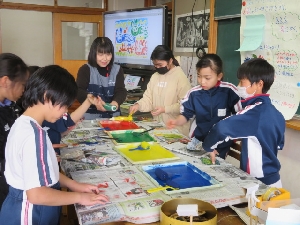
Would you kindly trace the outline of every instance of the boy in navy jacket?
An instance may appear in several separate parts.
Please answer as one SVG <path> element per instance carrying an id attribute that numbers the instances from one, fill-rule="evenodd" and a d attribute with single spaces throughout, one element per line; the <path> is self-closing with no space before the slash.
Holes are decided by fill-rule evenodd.
<path id="1" fill-rule="evenodd" d="M 238 94 L 236 86 L 230 83 L 221 81 L 223 77 L 222 66 L 222 60 L 217 54 L 206 54 L 196 63 L 197 77 L 199 85 L 191 89 L 186 95 L 182 101 L 180 111 L 181 115 L 174 119 L 167 121 L 167 127 L 171 128 L 182 125 L 194 117 L 195 117 L 195 124 L 193 123 L 190 133 L 192 133 L 192 142 L 202 142 L 214 124 L 221 120 L 242 109 L 240 98 Z M 231 143 L 228 142 L 218 146 L 219 157 L 225 158 L 228 151 L 229 151 Z"/>
<path id="2" fill-rule="evenodd" d="M 260 58 L 256 58 L 247 61 L 240 66 L 237 73 L 239 81 L 238 89 L 241 97 L 246 100 L 242 100 L 243 110 L 232 116 L 226 118 L 215 125 L 204 140 L 203 147 L 206 151 L 211 152 L 211 156 L 213 163 L 215 160 L 215 154 L 219 153 L 215 150 L 219 144 L 236 139 L 241 139 L 242 148 L 240 165 L 241 169 L 245 171 L 254 177 L 266 184 L 271 186 L 278 187 L 282 186 L 279 173 L 280 167 L 280 163 L 277 157 L 278 150 L 282 150 L 284 143 L 285 121 L 283 115 L 273 106 L 267 93 L 274 81 L 274 68 L 265 60 Z"/>

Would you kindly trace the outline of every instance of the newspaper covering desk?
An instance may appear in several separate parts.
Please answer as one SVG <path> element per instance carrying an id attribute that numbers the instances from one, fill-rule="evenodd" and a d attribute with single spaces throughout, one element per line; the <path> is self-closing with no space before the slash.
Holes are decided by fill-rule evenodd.
<path id="1" fill-rule="evenodd" d="M 99 127 L 99 121 L 94 120 L 90 121 L 83 121 L 61 141 L 69 146 L 61 149 L 61 167 L 66 175 L 77 181 L 98 185 L 102 193 L 107 195 L 110 199 L 111 203 L 105 205 L 85 206 L 74 204 L 80 225 L 86 225 L 106 223 L 116 221 L 126 221 L 138 224 L 142 224 L 155 222 L 159 220 L 160 207 L 164 202 L 174 198 L 194 198 L 206 201 L 218 208 L 245 202 L 245 193 L 242 187 L 249 183 L 259 183 L 262 194 L 268 187 L 234 166 L 219 158 L 220 165 L 204 165 L 199 158 L 203 157 L 208 157 L 204 151 L 188 151 L 185 144 L 178 138 L 168 139 L 163 138 L 162 134 L 179 134 L 177 130 L 170 130 L 163 127 L 164 125 L 155 121 L 136 121 L 137 125 L 144 129 L 157 128 L 149 132 L 160 144 L 180 157 L 180 161 L 187 161 L 208 174 L 224 185 L 224 186 L 212 189 L 190 192 L 184 191 L 174 194 L 166 194 L 162 191 L 148 194 L 145 190 L 157 187 L 153 182 L 147 178 L 141 169 L 142 165 L 133 165 L 114 150 L 114 145 L 111 140 L 98 137 L 105 137 L 106 132 Z M 102 163 L 96 162 L 95 159 L 103 159 Z"/>

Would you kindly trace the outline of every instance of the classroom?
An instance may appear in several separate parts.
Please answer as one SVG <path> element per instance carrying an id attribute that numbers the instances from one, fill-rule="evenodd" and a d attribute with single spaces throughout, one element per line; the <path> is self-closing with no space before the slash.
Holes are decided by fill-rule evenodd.
<path id="1" fill-rule="evenodd" d="M 115 15 L 108 13 L 119 11 L 122 18 L 122 11 L 143 8 L 159 7 L 164 6 L 163 41 L 170 48 L 190 82 L 191 87 L 198 86 L 196 64 L 205 53 L 215 53 L 220 56 L 223 62 L 224 77 L 223 81 L 238 85 L 237 72 L 240 65 L 247 60 L 254 58 L 264 58 L 275 68 L 275 81 L 270 91 L 272 104 L 283 114 L 285 121 L 284 146 L 277 156 L 281 165 L 280 176 L 282 187 L 290 193 L 290 199 L 300 199 L 299 185 L 297 181 L 300 176 L 300 165 L 298 161 L 300 154 L 296 151 L 299 145 L 300 123 L 299 92 L 300 82 L 298 78 L 299 56 L 298 43 L 300 16 L 294 6 L 299 2 L 294 0 L 123 0 L 2 0 L 0 4 L 0 53 L 13 53 L 22 58 L 27 65 L 43 67 L 49 65 L 55 64 L 67 69 L 76 79 L 79 68 L 86 63 L 90 47 L 94 39 L 108 34 L 110 26 L 106 17 Z M 124 68 L 124 74 L 139 77 L 138 84 L 145 92 L 153 71 L 147 69 L 152 66 L 151 59 L 145 58 L 142 64 L 149 64 L 141 69 L 138 64 L 131 67 L 126 66 L 137 62 L 117 56 L 114 62 L 119 62 Z M 228 207 L 220 207 L 222 198 L 207 201 L 217 206 L 218 214 L 217 224 L 252 224 L 252 220 L 246 222 L 241 218 L 229 217 L 233 214 L 237 217 L 238 213 Z M 74 207 L 63 207 L 63 216 L 67 219 L 60 222 L 67 225 L 77 223 L 78 212 L 74 212 Z M 226 158 L 225 162 L 239 168 L 240 161 L 233 157 L 234 153 Z M 121 222 L 121 219 L 106 221 L 98 224 L 134 224 L 134 221 Z M 127 98 L 138 99 L 142 96 L 134 91 L 128 91 Z M 138 121 L 137 124 L 147 130 L 153 127 L 146 121 Z M 129 112 L 129 105 L 121 105 L 122 116 L 127 116 Z M 79 107 L 80 103 L 76 100 L 69 109 L 70 113 Z M 153 31 L 149 33 L 149 37 L 159 35 L 153 26 Z M 135 116 L 148 117 L 152 113 L 142 113 Z M 154 136 L 158 131 L 154 129 L 148 133 Z M 68 217 L 76 219 L 72 223 L 68 222 Z M 79 220 L 79 224 L 93 224 L 83 222 Z M 160 224 L 150 220 L 149 224 Z M 160 140 L 161 145 L 165 144 L 164 140 Z M 179 194 L 174 196 L 185 198 Z M 114 47 L 122 48 L 121 44 Z M 166 202 L 171 199 L 165 197 Z M 115 38 L 114 33 L 110 36 Z M 81 179 L 79 172 L 77 176 Z"/>

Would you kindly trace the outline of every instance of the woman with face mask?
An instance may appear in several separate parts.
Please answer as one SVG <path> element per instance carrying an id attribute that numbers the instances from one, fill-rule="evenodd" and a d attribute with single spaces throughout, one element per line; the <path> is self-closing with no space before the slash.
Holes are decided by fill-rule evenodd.
<path id="1" fill-rule="evenodd" d="M 170 119 L 175 119 L 180 113 L 180 101 L 191 87 L 190 83 L 186 75 L 181 68 L 178 62 L 175 58 L 171 50 L 167 46 L 163 45 L 158 45 L 153 51 L 150 57 L 153 63 L 156 72 L 152 75 L 145 92 L 142 98 L 136 103 L 130 107 L 130 113 L 133 114 L 138 110 L 141 112 L 151 112 L 152 116 L 158 121 L 166 123 Z M 188 135 L 189 128 L 190 124 L 188 123 L 184 125 L 176 127 L 179 131 L 185 135 Z"/>

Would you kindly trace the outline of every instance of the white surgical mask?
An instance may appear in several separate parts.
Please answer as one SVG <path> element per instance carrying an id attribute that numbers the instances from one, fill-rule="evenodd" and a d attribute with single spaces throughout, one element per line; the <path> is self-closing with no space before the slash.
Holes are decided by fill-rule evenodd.
<path id="1" fill-rule="evenodd" d="M 238 91 L 238 95 L 239 94 L 241 98 L 246 99 L 250 97 L 253 97 L 255 93 L 257 91 L 254 91 L 254 93 L 250 94 L 247 93 L 246 89 L 252 85 L 248 85 L 250 86 L 244 87 L 237 86 Z"/>

